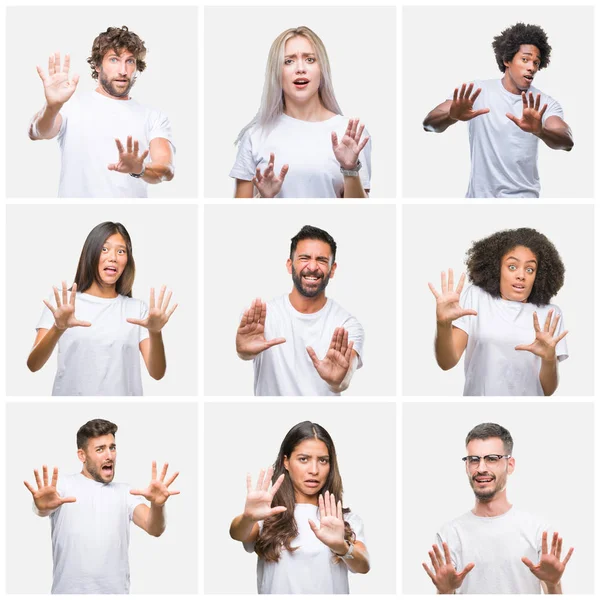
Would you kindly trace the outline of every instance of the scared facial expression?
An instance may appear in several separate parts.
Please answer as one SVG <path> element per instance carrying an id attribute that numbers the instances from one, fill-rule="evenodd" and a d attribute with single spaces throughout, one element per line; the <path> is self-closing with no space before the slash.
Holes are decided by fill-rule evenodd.
<path id="1" fill-rule="evenodd" d="M 320 240 L 306 239 L 298 242 L 293 258 L 287 260 L 287 268 L 292 277 L 295 288 L 302 296 L 309 298 L 315 297 L 322 293 L 328 285 L 329 279 L 333 277 L 337 266 L 333 261 L 332 250 L 328 243 Z"/>
<path id="2" fill-rule="evenodd" d="M 466 460 L 466 472 L 471 486 L 477 499 L 481 501 L 492 501 L 497 494 L 503 491 L 506 487 L 508 475 L 513 472 L 515 463 L 513 458 L 502 458 L 494 462 L 492 460 L 486 461 L 480 457 L 479 464 L 470 464 L 470 460 Z M 501 438 L 490 438 L 483 440 L 479 439 L 471 440 L 466 448 L 467 456 L 477 456 L 482 457 L 490 455 L 497 455 L 502 456 L 507 454 Z"/>
<path id="3" fill-rule="evenodd" d="M 117 451 L 114 434 L 108 434 L 99 437 L 91 438 L 87 442 L 87 446 L 83 449 L 78 449 L 78 456 L 83 464 L 82 474 L 87 477 L 101 483 L 109 483 L 113 480 L 116 466 Z"/>
<path id="4" fill-rule="evenodd" d="M 500 294 L 503 299 L 508 300 L 522 302 L 526 302 L 531 293 L 535 280 L 538 267 L 538 263 L 536 255 L 528 248 L 524 246 L 517 246 L 504 255 L 501 260 L 500 289 Z"/>
<path id="5" fill-rule="evenodd" d="M 100 279 L 105 286 L 114 286 L 123 273 L 128 261 L 126 242 L 120 234 L 117 233 L 110 236 L 105 242 L 102 247 L 99 260 L 98 270 Z"/>
<path id="6" fill-rule="evenodd" d="M 285 98 L 298 102 L 305 102 L 317 94 L 320 86 L 321 73 L 316 54 L 311 43 L 306 37 L 299 35 L 288 40 L 285 45 L 282 78 L 282 87 Z"/>
<path id="7" fill-rule="evenodd" d="M 137 69 L 136 59 L 132 53 L 124 49 L 117 53 L 111 48 L 103 57 L 101 66 L 96 68 L 98 75 L 98 81 L 106 94 L 118 98 L 127 98 L 130 90 L 135 82 L 135 76 Z"/>
<path id="8" fill-rule="evenodd" d="M 511 61 L 503 61 L 506 68 L 504 79 L 507 85 L 507 89 L 513 93 L 518 94 L 529 89 L 540 66 L 541 58 L 539 49 L 533 45 L 523 44 L 520 48 Z"/>
<path id="9" fill-rule="evenodd" d="M 303 441 L 296 446 L 289 457 L 284 456 L 284 466 L 291 480 L 295 493 L 296 503 L 311 503 L 315 504 L 319 493 L 325 484 L 330 473 L 330 457 L 326 444 L 316 438 L 311 438 Z"/>

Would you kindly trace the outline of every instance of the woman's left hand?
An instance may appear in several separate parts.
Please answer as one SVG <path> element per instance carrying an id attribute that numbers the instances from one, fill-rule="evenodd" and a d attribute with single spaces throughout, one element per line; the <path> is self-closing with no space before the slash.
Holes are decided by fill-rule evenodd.
<path id="1" fill-rule="evenodd" d="M 151 333 L 160 333 L 179 304 L 175 304 L 169 309 L 167 309 L 173 293 L 169 291 L 165 298 L 166 287 L 164 284 L 160 290 L 158 301 L 155 305 L 155 292 L 154 287 L 150 289 L 149 311 L 145 319 L 136 319 L 128 318 L 126 322 L 144 327 Z"/>
<path id="2" fill-rule="evenodd" d="M 344 537 L 345 529 L 343 517 L 342 505 L 341 501 L 336 502 L 334 495 L 327 491 L 324 496 L 319 494 L 320 528 L 313 521 L 309 519 L 309 524 L 312 530 L 318 539 L 336 553 L 342 555 L 346 553 L 348 547 Z"/>
<path id="3" fill-rule="evenodd" d="M 541 330 L 536 311 L 533 314 L 533 319 L 535 334 L 535 339 L 530 345 L 517 345 L 514 350 L 521 350 L 528 351 L 540 357 L 544 361 L 552 361 L 556 360 L 556 345 L 567 335 L 568 331 L 564 331 L 555 338 L 554 335 L 561 315 L 556 315 L 552 320 L 553 309 L 549 309 L 543 330 Z"/>
<path id="4" fill-rule="evenodd" d="M 367 136 L 361 142 L 361 138 L 364 128 L 364 124 L 359 126 L 360 119 L 350 119 L 344 135 L 339 143 L 336 132 L 332 132 L 331 136 L 334 155 L 342 168 L 347 170 L 351 170 L 355 169 L 358 162 L 358 158 L 360 153 L 366 145 L 370 138 Z"/>

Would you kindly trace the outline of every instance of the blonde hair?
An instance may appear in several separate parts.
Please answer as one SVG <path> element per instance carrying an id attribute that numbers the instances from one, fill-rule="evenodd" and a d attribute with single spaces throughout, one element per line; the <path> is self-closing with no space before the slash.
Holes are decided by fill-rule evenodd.
<path id="1" fill-rule="evenodd" d="M 240 132 L 235 143 L 237 144 L 249 129 L 256 126 L 268 131 L 277 119 L 284 111 L 284 98 L 282 88 L 282 72 L 284 60 L 285 45 L 288 40 L 297 36 L 303 36 L 312 44 L 320 69 L 320 83 L 318 92 L 321 103 L 328 110 L 338 115 L 342 113 L 334 94 L 329 61 L 325 47 L 322 41 L 312 30 L 305 26 L 287 29 L 276 38 L 270 48 L 265 75 L 264 84 L 260 107 L 256 115 Z"/>

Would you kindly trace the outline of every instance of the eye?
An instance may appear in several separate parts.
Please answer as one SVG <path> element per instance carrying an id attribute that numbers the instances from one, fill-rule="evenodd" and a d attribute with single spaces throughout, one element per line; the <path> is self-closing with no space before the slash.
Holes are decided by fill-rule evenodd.
<path id="1" fill-rule="evenodd" d="M 118 253 L 122 255 L 126 254 L 126 251 L 124 249 L 120 249 L 119 248 Z"/>
<path id="2" fill-rule="evenodd" d="M 307 458 L 305 457 L 299 457 L 298 461 L 299 460 L 302 464 L 303 463 L 307 461 Z"/>
<path id="3" fill-rule="evenodd" d="M 131 58 L 126 61 L 130 64 L 134 64 L 135 63 L 135 59 Z"/>
<path id="4" fill-rule="evenodd" d="M 529 267 L 528 269 L 527 267 L 527 272 L 531 274 L 533 274 L 535 271 L 535 269 L 531 267 Z"/>
<path id="5" fill-rule="evenodd" d="M 471 456 L 469 456 L 467 460 L 468 460 L 469 465 L 478 465 L 480 461 L 479 457 Z"/>
<path id="6" fill-rule="evenodd" d="M 307 62 L 311 64 L 317 61 L 316 60 L 314 57 L 308 57 L 307 60 Z"/>
<path id="7" fill-rule="evenodd" d="M 292 59 L 288 58 L 284 60 L 284 64 L 287 65 L 289 65 L 293 63 Z"/>
<path id="8" fill-rule="evenodd" d="M 106 247 L 102 247 L 102 252 L 106 252 L 107 250 L 107 248 Z"/>
<path id="9" fill-rule="evenodd" d="M 327 458 L 321 458 L 320 461 L 323 464 L 329 464 L 329 459 Z"/>
<path id="10" fill-rule="evenodd" d="M 516 270 L 516 265 L 512 264 L 513 265 L 508 265 L 508 269 L 513 271 Z"/>
<path id="11" fill-rule="evenodd" d="M 117 58 L 116 57 L 112 57 L 109 59 L 111 63 L 112 61 L 113 63 L 116 62 Z"/>
<path id="12" fill-rule="evenodd" d="M 490 464 L 494 464 L 498 462 L 499 458 L 499 456 L 497 455 L 490 455 L 486 457 L 486 463 Z"/>

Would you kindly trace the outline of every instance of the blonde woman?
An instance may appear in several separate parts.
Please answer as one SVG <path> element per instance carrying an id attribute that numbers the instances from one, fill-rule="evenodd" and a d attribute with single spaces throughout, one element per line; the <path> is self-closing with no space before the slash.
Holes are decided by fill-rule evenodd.
<path id="1" fill-rule="evenodd" d="M 371 148 L 370 139 L 359 119 L 349 119 L 343 116 L 334 94 L 329 63 L 325 48 L 319 37 L 306 26 L 285 30 L 272 44 L 269 54 L 261 103 L 257 116 L 239 133 L 237 158 L 230 174 L 236 181 L 235 198 L 249 198 L 259 196 L 265 198 L 316 197 L 367 197 L 370 187 L 370 164 Z"/>

